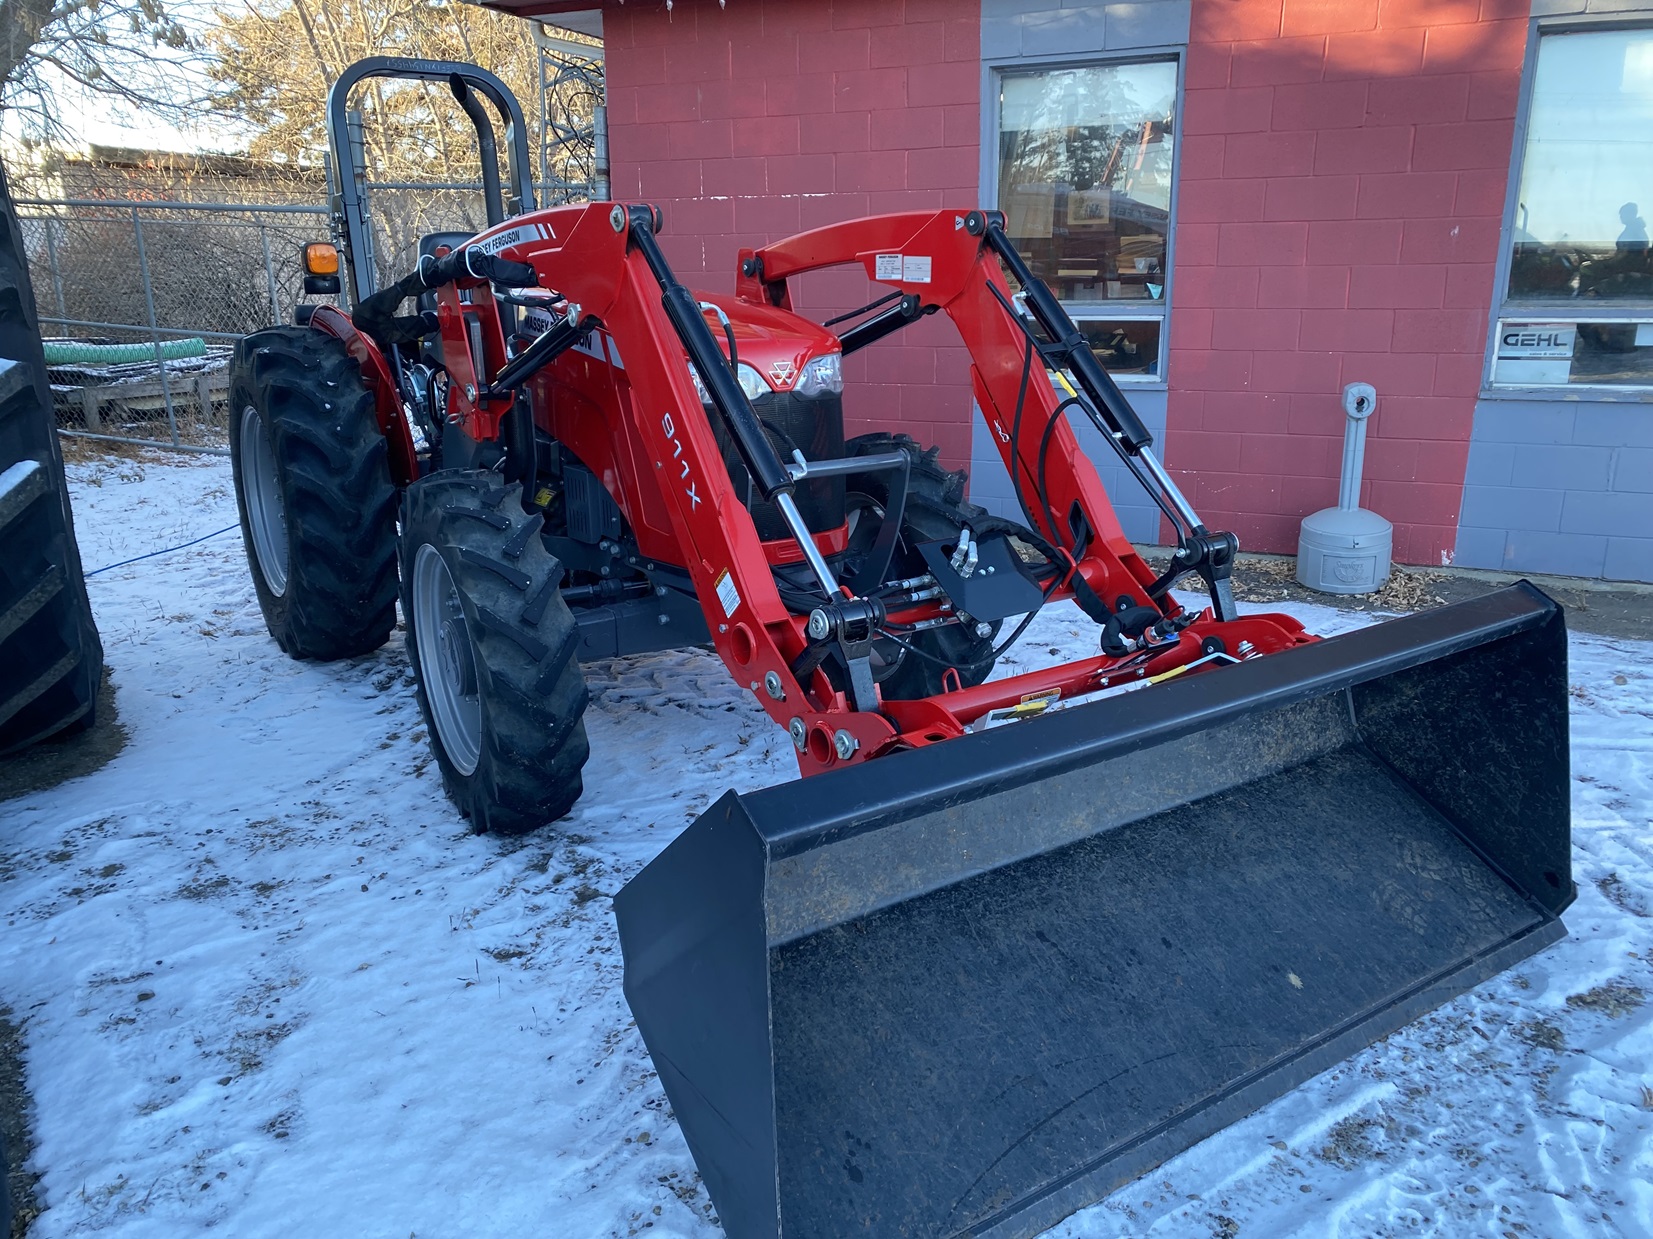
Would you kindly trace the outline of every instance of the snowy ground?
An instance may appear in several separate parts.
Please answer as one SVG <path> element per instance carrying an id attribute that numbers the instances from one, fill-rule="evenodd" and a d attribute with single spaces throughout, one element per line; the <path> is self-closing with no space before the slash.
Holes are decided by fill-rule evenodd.
<path id="1" fill-rule="evenodd" d="M 400 635 L 376 655 L 333 667 L 288 661 L 266 636 L 234 533 L 95 577 L 90 586 L 131 743 L 108 767 L 83 779 L 0 806 L 0 1000 L 24 1019 L 44 1211 L 31 1235 L 505 1236 L 718 1235 L 709 1204 L 626 1008 L 608 897 L 726 786 L 749 789 L 796 777 L 790 746 L 708 654 L 668 654 L 593 665 L 587 794 L 572 819 L 520 842 L 472 836 L 443 797 L 419 721 Z M 1651 1235 L 1653 1231 L 1653 775 L 1653 646 L 1581 635 L 1572 639 L 1576 903 L 1565 942 L 1349 1061 L 1049 1232 L 1064 1239 L 1112 1236 Z M 81 544 L 88 569 L 202 535 L 235 519 L 227 463 L 156 458 L 72 466 Z M 1037 652 L 1095 641 L 1071 613 L 1039 618 L 1026 645 Z M 1357 621 L 1327 608 L 1286 607 L 1328 634 Z"/>

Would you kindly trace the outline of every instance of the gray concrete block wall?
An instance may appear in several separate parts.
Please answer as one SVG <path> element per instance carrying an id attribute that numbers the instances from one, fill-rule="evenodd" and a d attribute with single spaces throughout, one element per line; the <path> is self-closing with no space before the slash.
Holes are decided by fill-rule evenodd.
<path id="1" fill-rule="evenodd" d="M 1136 542 L 1159 543 L 1159 512 L 1132 475 L 1119 463 L 1118 458 L 1089 423 L 1079 418 L 1070 418 L 1070 425 L 1074 426 L 1082 449 L 1095 465 L 1127 537 Z M 1025 520 L 1013 493 L 1008 472 L 982 415 L 977 410 L 972 417 L 972 453 L 970 498 L 996 515 L 1019 521 Z M 1163 440 L 1168 396 L 1163 390 L 1127 391 L 1126 396 L 1157 441 Z"/>
<path id="2" fill-rule="evenodd" d="M 1152 48 L 1175 48 L 1188 44 L 1192 0 L 1138 0 L 1115 3 L 1086 3 L 1075 0 L 982 0 L 982 51 L 984 63 L 984 101 L 993 97 L 992 70 L 1015 65 L 1020 60 L 1036 63 Z M 1082 447 L 1095 465 L 1128 537 L 1138 541 L 1159 541 L 1159 511 L 1093 428 L 1082 420 L 1073 421 Z M 1016 520 L 1024 519 L 1011 490 L 1009 475 L 979 411 L 972 419 L 971 499 L 995 513 Z M 1132 385 L 1125 393 L 1157 440 L 1163 440 L 1167 399 L 1163 383 L 1141 388 Z M 998 146 L 993 108 L 983 105 L 981 190 L 984 202 L 993 194 Z"/>
<path id="3" fill-rule="evenodd" d="M 1455 558 L 1458 566 L 1653 582 L 1653 406 L 1635 402 L 1486 400 L 1477 404 Z"/>

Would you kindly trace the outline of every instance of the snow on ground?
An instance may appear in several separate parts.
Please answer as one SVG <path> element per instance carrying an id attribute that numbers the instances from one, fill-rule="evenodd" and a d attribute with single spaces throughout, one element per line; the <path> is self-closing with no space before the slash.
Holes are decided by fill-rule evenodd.
<path id="1" fill-rule="evenodd" d="M 721 1233 L 625 1005 L 608 897 L 724 788 L 749 789 L 796 777 L 789 744 L 707 653 L 673 653 L 590 665 L 592 752 L 583 800 L 571 819 L 519 842 L 474 836 L 447 803 L 424 739 L 400 634 L 375 655 L 331 667 L 288 661 L 265 635 L 237 535 L 95 576 L 89 584 L 131 743 L 101 772 L 0 806 L 0 999 L 24 1019 L 45 1212 L 31 1233 L 41 1239 L 100 1232 L 131 1236 L 710 1236 Z M 1334 1069 L 1049 1232 L 1064 1239 L 1112 1236 L 1653 1235 L 1653 731 L 1653 646 L 1578 635 L 1572 639 L 1576 902 L 1566 941 Z M 155 457 L 72 465 L 80 542 L 88 569 L 198 537 L 235 519 L 227 463 Z M 1052 609 L 1029 630 L 1026 651 L 1091 650 L 1094 631 L 1073 612 Z M 1363 621 L 1324 607 L 1286 607 L 1327 634 Z"/>

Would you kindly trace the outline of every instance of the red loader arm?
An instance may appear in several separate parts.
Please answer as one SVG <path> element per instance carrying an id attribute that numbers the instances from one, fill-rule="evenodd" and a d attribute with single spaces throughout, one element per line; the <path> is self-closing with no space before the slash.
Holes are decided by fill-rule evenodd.
<path id="1" fill-rule="evenodd" d="M 1089 659 L 913 701 L 878 701 L 872 688 L 834 682 L 810 658 L 811 650 L 884 632 L 884 605 L 844 590 L 823 560 L 831 542 L 793 520 L 794 535 L 822 588 L 814 611 L 805 615 L 782 600 L 767 551 L 719 455 L 711 423 L 682 358 L 686 352 L 740 450 L 755 487 L 784 512 L 791 504 L 792 476 L 764 435 L 693 295 L 676 281 L 654 239 L 659 217 L 649 208 L 592 203 L 527 214 L 478 235 L 464 248 L 533 267 L 542 288 L 556 291 L 558 323 L 514 359 L 507 359 L 493 297 L 462 298 L 462 289 L 484 283 L 464 276 L 438 293 L 445 356 L 451 358 L 450 416 L 477 439 L 493 438 L 530 371 L 583 340 L 599 325 L 618 343 L 627 385 L 612 416 L 630 419 L 637 478 L 657 486 L 719 654 L 734 676 L 793 738 L 804 774 L 949 739 L 989 712 L 1040 699 L 1068 698 L 1210 662 L 1268 653 L 1311 639 L 1287 616 L 1239 617 L 1185 614 L 1126 540 L 1093 468 L 1062 415 L 1069 404 L 1099 418 L 1141 473 L 1149 439 L 1111 382 L 1096 396 L 1098 367 L 1087 348 L 1059 354 L 1090 399 L 1059 400 L 1041 364 L 1058 353 L 1016 309 L 993 248 L 998 219 L 981 212 L 914 213 L 873 218 L 824 228 L 742 256 L 741 296 L 785 307 L 788 275 L 853 261 L 906 296 L 897 307 L 842 333 L 846 353 L 937 308 L 950 314 L 971 352 L 974 391 L 1021 493 L 1041 496 L 1028 515 L 1054 566 L 1044 600 L 1075 598 L 1124 645 Z M 1230 535 L 1210 535 L 1187 511 L 1184 543 L 1193 547 L 1176 572 L 1202 569 Z M 928 603 L 903 606 L 902 621 L 957 622 L 932 589 Z M 1134 609 L 1136 630 L 1119 637 L 1114 613 Z M 1024 296 L 1050 293 L 1022 268 Z M 637 496 L 615 495 L 623 508 L 635 510 Z M 1160 621 L 1144 636 L 1145 617 Z"/>

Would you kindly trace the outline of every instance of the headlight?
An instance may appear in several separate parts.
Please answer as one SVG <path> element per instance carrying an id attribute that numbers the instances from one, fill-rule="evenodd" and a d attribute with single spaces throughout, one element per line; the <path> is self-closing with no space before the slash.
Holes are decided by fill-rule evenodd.
<path id="1" fill-rule="evenodd" d="M 793 389 L 799 396 L 814 397 L 829 393 L 840 393 L 843 389 L 841 365 L 841 354 L 834 352 L 816 358 L 805 365 Z"/>
<path id="2" fill-rule="evenodd" d="M 749 400 L 756 400 L 770 393 L 772 389 L 768 383 L 755 368 L 745 363 L 740 363 L 737 369 L 737 377 L 740 385 Z"/>
<path id="3" fill-rule="evenodd" d="M 770 393 L 771 387 L 755 368 L 745 363 L 740 363 L 737 370 L 737 378 L 742 390 L 749 400 L 756 400 Z M 688 368 L 691 379 L 702 403 L 708 406 L 714 404 L 711 395 L 694 365 L 690 363 Z"/>

